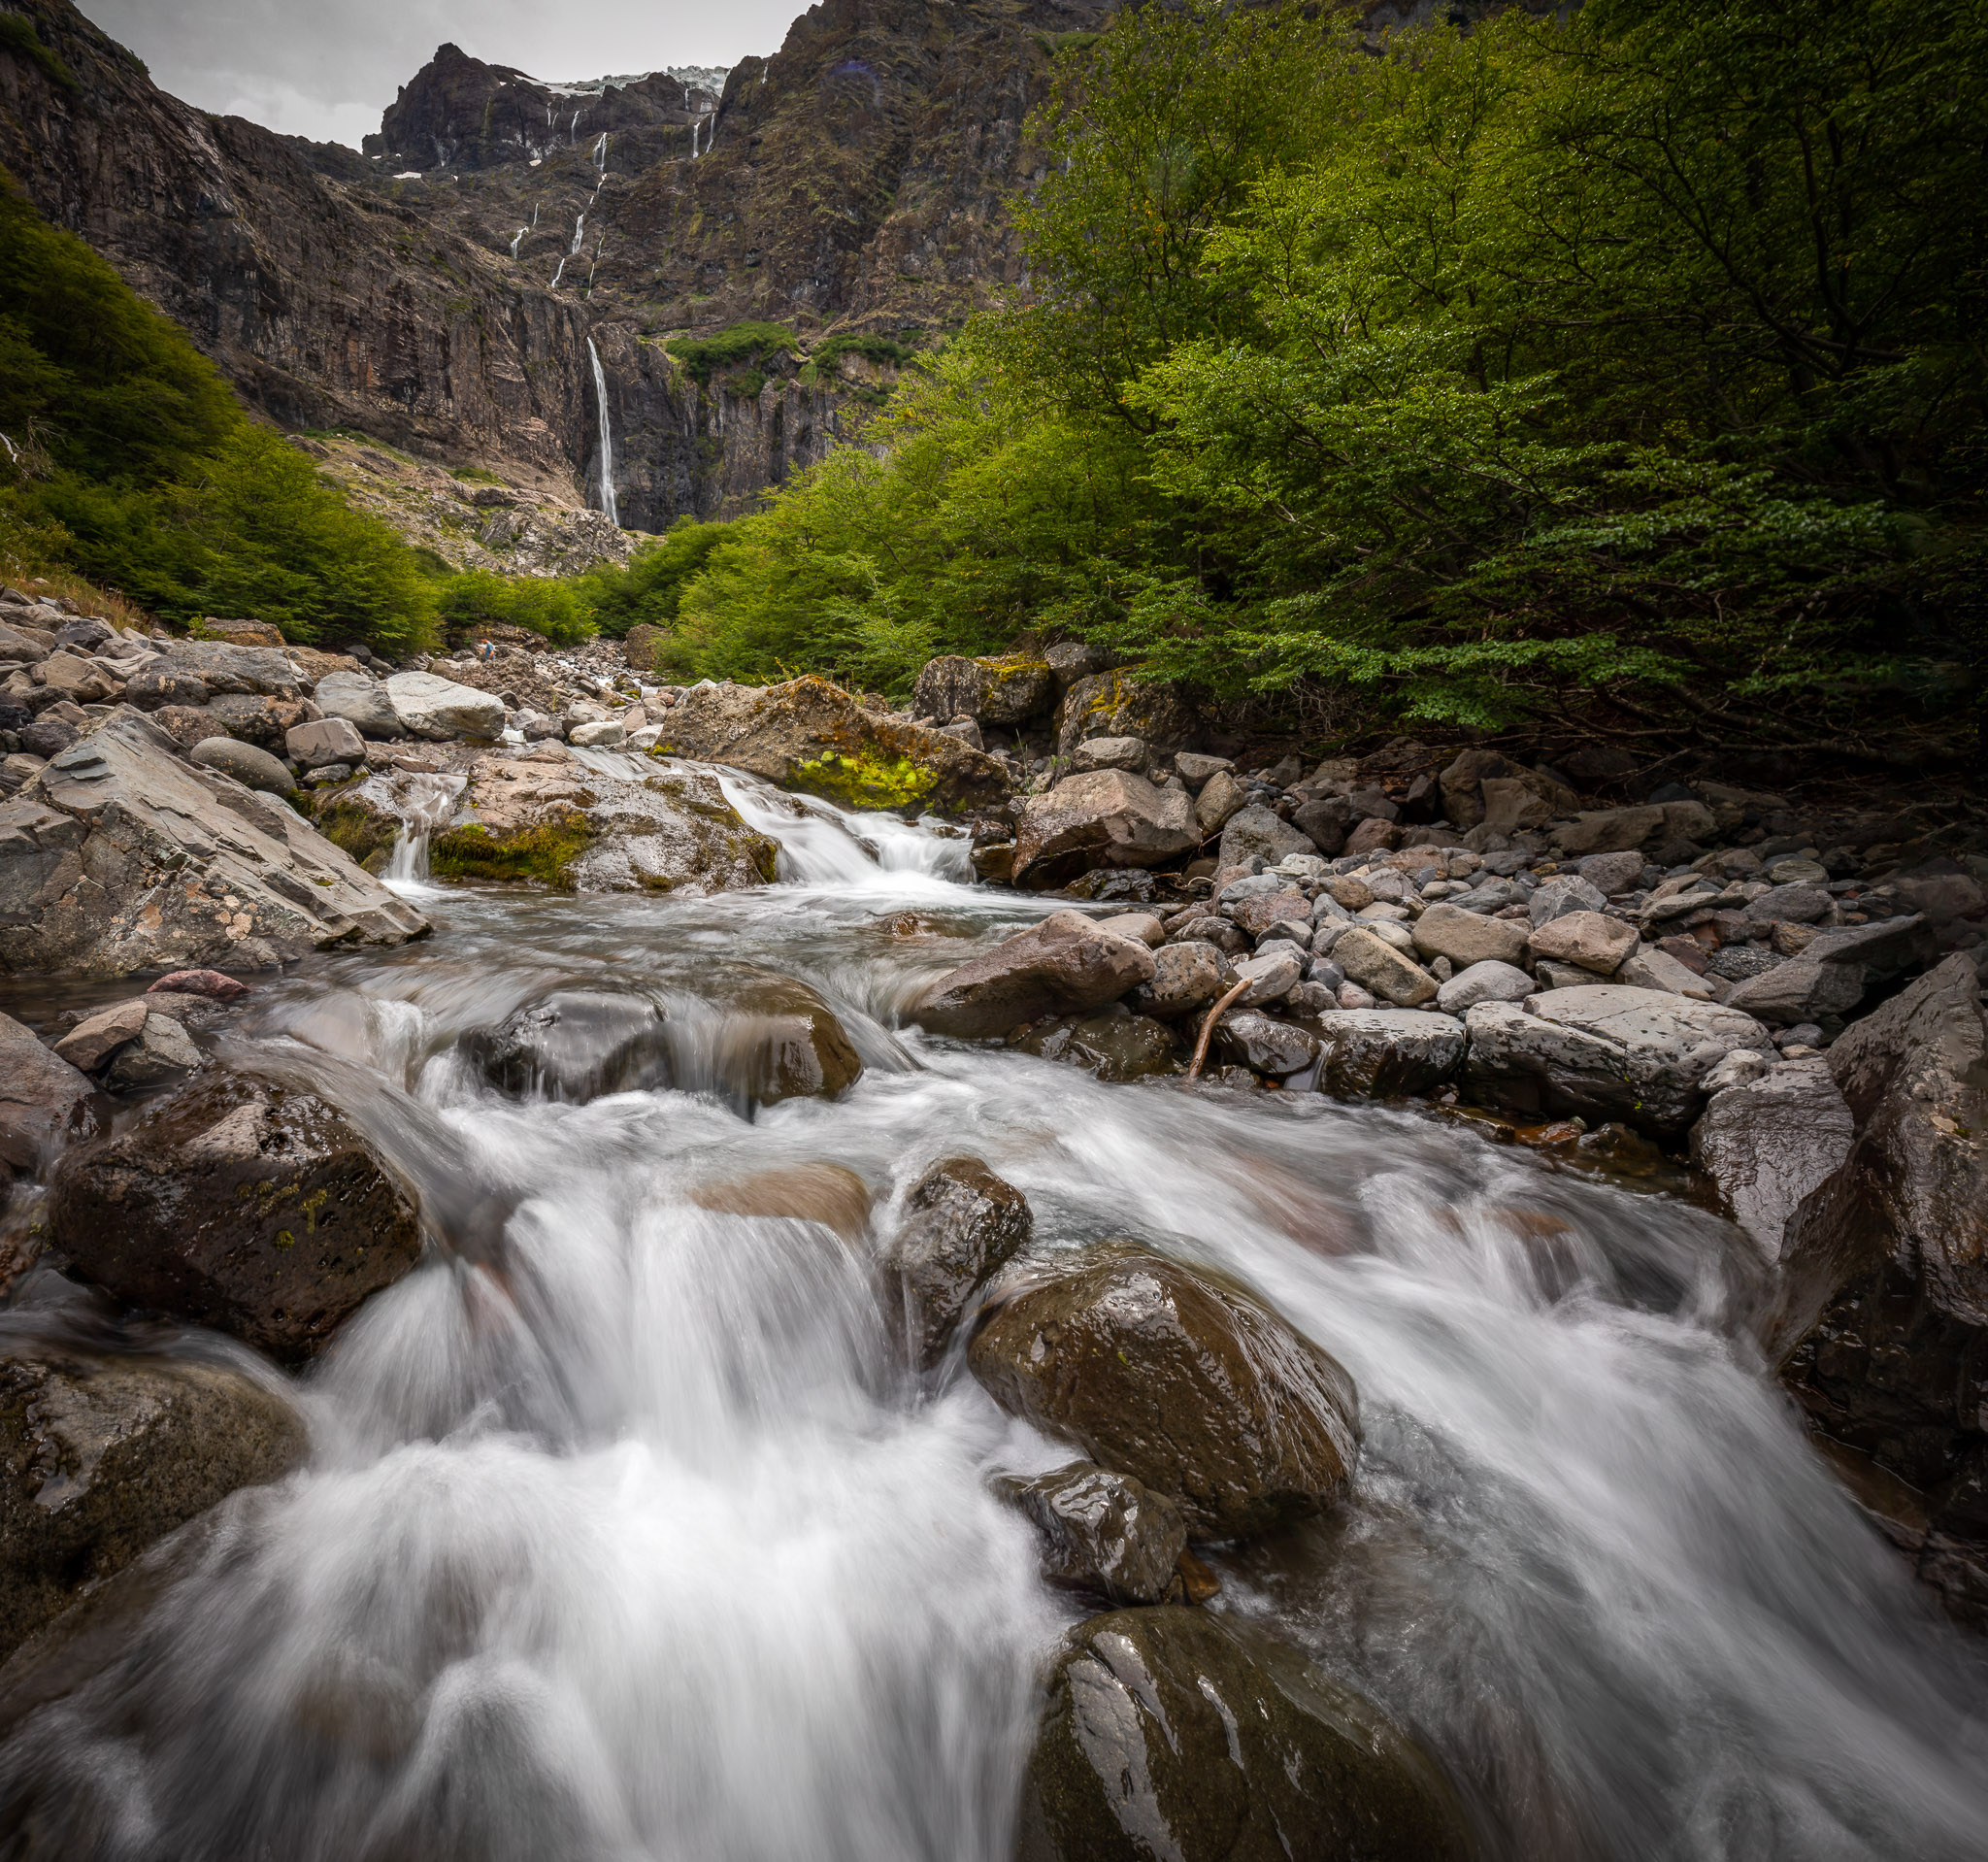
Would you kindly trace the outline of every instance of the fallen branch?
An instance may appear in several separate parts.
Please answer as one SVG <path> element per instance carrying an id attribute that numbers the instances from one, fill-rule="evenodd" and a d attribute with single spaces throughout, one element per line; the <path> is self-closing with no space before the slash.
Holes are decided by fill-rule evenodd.
<path id="1" fill-rule="evenodd" d="M 1245 992 L 1250 984 L 1251 979 L 1243 978 L 1216 1002 L 1203 1022 L 1198 1041 L 1185 1079 L 1190 1082 L 1199 1078 L 1204 1063 L 1213 1029 L 1223 1014 L 1237 998 Z"/>

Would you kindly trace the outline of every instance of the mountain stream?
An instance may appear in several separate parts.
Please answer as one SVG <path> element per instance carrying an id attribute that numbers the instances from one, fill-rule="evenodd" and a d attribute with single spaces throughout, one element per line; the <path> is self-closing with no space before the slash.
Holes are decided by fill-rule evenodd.
<path id="1" fill-rule="evenodd" d="M 1176 1083 L 1102 1084 L 1075 1068 L 896 1025 L 920 983 L 1052 904 L 972 885 L 964 841 L 889 816 L 853 816 L 724 773 L 729 799 L 782 847 L 780 884 L 708 898 L 578 897 L 428 884 L 411 833 L 395 875 L 437 924 L 425 944 L 321 959 L 260 986 L 234 1050 L 341 1104 L 416 1183 L 446 1246 L 358 1314 L 292 1390 L 314 1432 L 308 1471 L 227 1504 L 110 1664 L 0 1746 L 0 1800 L 31 1779 L 70 1778 L 65 1855 L 344 1862 L 1006 1862 L 1041 1661 L 1078 1608 L 1040 1582 L 1029 1529 L 987 1491 L 990 1471 L 1055 1467 L 1072 1454 L 1001 1414 L 953 1356 L 922 1380 L 893 1363 L 862 1259 L 807 1222 L 711 1213 L 689 1199 L 695 1185 L 806 1161 L 854 1169 L 888 1205 L 935 1158 L 970 1151 L 1027 1193 L 1043 1251 L 1125 1234 L 1242 1279 L 1354 1374 L 1367 1431 L 1353 1499 L 1334 1517 L 1223 1556 L 1217 1607 L 1255 1618 L 1381 1703 L 1441 1753 L 1480 1823 L 1486 1856 L 1813 1862 L 1988 1855 L 1984 1673 L 1812 1453 L 1735 1318 L 1754 1269 L 1738 1230 L 1645 1184 L 1565 1169 L 1418 1112 Z M 792 1099 L 750 1114 L 685 1070 L 672 1090 L 521 1104 L 478 1083 L 455 1044 L 555 987 L 639 990 L 692 1025 L 724 1014 L 715 982 L 772 971 L 807 981 L 840 1014 L 866 1071 L 839 1100 Z M 173 1349 L 248 1356 L 194 1334 Z"/>

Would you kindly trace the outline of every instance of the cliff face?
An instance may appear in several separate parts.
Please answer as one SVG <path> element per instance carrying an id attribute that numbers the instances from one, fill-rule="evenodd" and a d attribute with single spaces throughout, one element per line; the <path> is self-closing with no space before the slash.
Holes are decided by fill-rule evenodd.
<path id="1" fill-rule="evenodd" d="M 795 22 L 780 52 L 732 69 L 721 91 L 671 75 L 551 85 L 444 47 L 391 106 L 365 154 L 310 145 L 185 106 L 151 85 L 141 65 L 62 0 L 15 0 L 75 83 L 0 47 L 0 155 L 50 219 L 81 234 L 194 337 L 251 403 L 287 429 L 351 427 L 425 459 L 482 464 L 546 496 L 601 505 L 599 407 L 589 339 L 602 363 L 619 515 L 625 525 L 659 530 L 679 514 L 728 515 L 815 458 L 867 411 L 878 371 L 853 355 L 800 382 L 800 356 L 700 385 L 667 355 L 664 340 L 763 317 L 812 340 L 845 329 L 910 334 L 944 327 L 1018 279 L 1003 198 L 1035 180 L 1021 123 L 1044 91 L 1057 36 L 1098 24 L 1110 0 L 825 0 Z"/>

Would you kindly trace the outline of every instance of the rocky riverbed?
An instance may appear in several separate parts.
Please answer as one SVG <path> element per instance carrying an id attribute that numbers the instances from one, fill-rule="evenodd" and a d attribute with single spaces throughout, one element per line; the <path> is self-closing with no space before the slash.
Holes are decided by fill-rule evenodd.
<path id="1" fill-rule="evenodd" d="M 1978 1382 L 1984 1278 L 1980 848 L 1929 810 L 1448 748 L 1265 766 L 1226 746 L 1182 694 L 1133 684 L 1083 650 L 930 667 L 908 713 L 811 681 L 764 690 L 663 685 L 610 646 L 395 665 L 289 648 L 242 623 L 169 642 L 20 601 L 0 612 L 11 711 L 0 818 L 0 1831 L 21 1857 L 657 1854 L 845 1857 L 1971 1857 L 1988 1811 L 1977 1628 L 1988 1609 Z"/>

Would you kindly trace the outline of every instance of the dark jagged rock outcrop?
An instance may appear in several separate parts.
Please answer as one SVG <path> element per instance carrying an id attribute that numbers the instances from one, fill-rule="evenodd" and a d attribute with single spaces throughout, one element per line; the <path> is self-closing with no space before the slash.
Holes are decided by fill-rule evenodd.
<path id="1" fill-rule="evenodd" d="M 604 368 L 621 521 L 659 530 L 679 513 L 727 514 L 824 453 L 889 378 L 891 363 L 849 353 L 822 366 L 785 352 L 730 375 L 687 372 L 651 338 L 673 330 L 715 331 L 749 317 L 817 334 L 836 327 L 911 332 L 942 326 L 1021 278 L 1006 199 L 1039 178 L 1021 125 L 1044 92 L 1057 37 L 1099 23 L 1108 0 L 971 0 L 942 9 L 918 0 L 826 0 L 797 19 L 779 53 L 732 69 L 719 100 L 662 73 L 616 85 L 549 85 L 446 47 L 403 90 L 363 157 L 199 112 L 157 90 L 138 63 L 63 0 L 21 0 L 20 10 L 76 81 L 66 87 L 32 58 L 0 47 L 0 155 L 50 219 L 82 235 L 191 335 L 254 406 L 287 428 L 353 427 L 424 457 L 493 464 L 521 486 L 600 508 L 599 423 L 589 337 Z"/>

